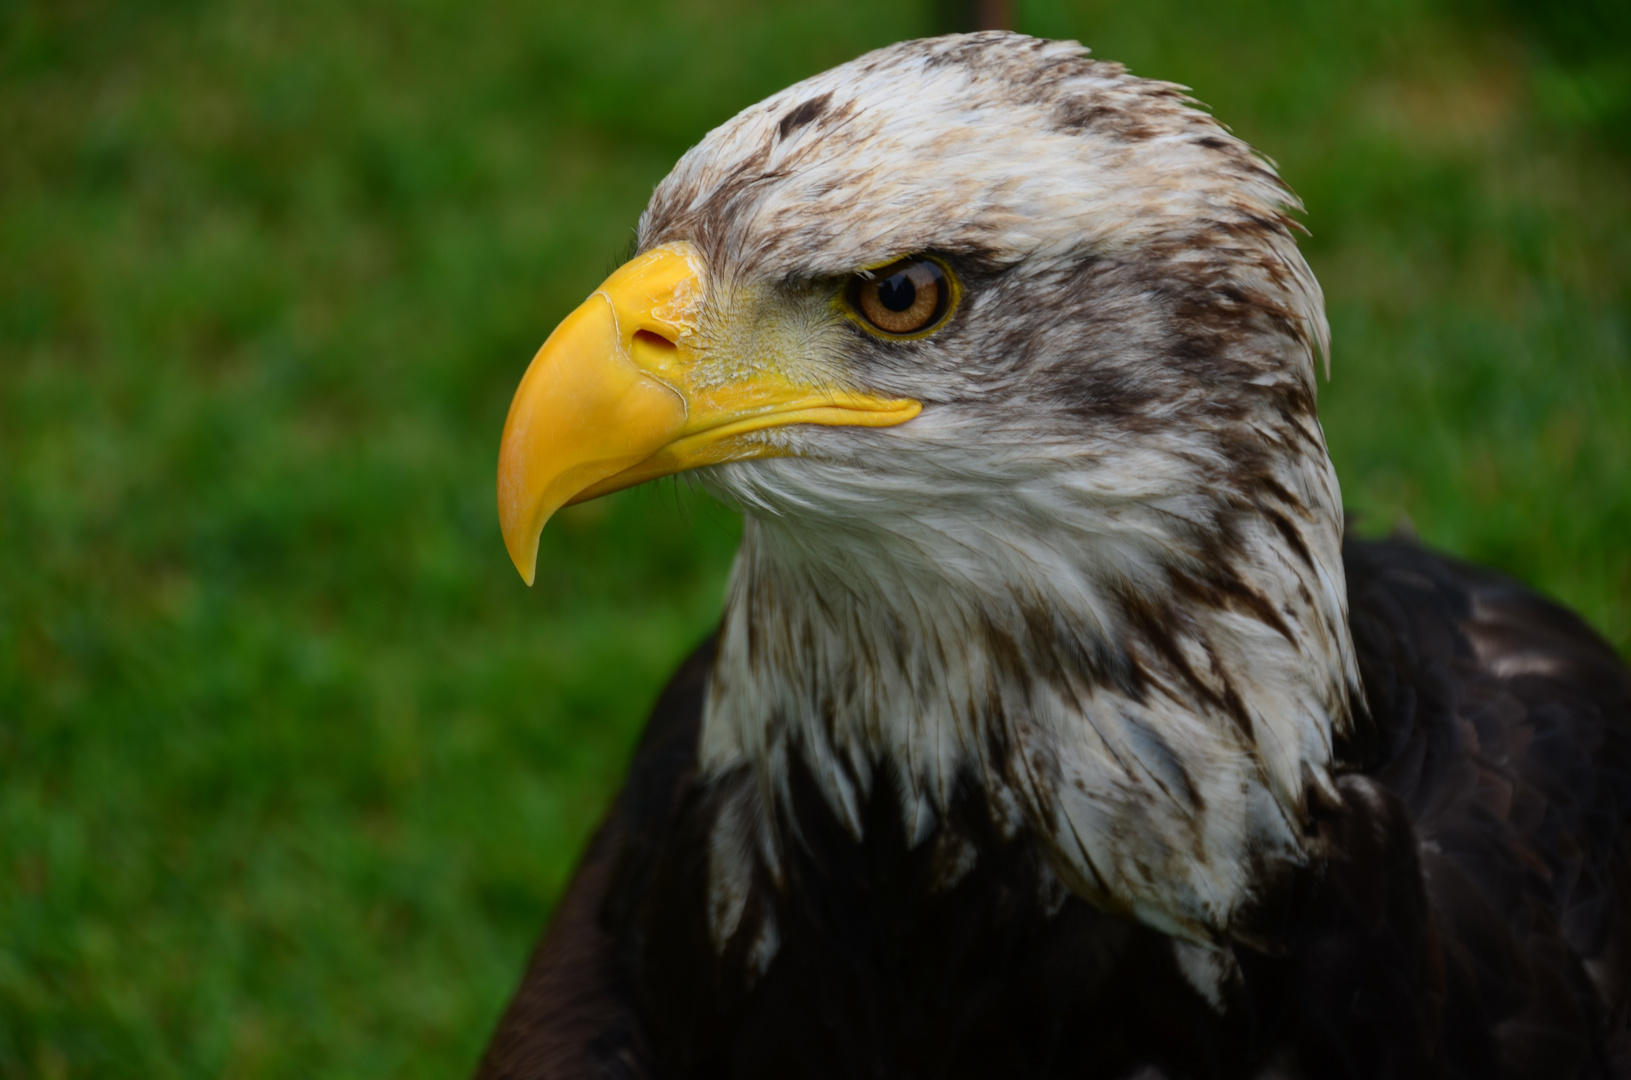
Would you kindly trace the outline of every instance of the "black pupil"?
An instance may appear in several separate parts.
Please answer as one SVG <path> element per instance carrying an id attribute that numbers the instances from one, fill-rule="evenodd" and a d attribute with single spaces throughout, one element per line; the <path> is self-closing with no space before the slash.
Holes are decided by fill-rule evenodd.
<path id="1" fill-rule="evenodd" d="M 916 300 L 916 287 L 907 273 L 901 272 L 883 280 L 878 287 L 878 300 L 887 309 L 894 312 L 902 312 L 911 308 Z"/>

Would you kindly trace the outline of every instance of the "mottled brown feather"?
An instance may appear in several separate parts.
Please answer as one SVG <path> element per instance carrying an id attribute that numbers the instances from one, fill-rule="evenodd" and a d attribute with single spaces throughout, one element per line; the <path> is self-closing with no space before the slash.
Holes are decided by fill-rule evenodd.
<path id="1" fill-rule="evenodd" d="M 1036 902 L 1035 876 L 1047 873 L 1036 846 L 995 835 L 970 783 L 961 815 L 946 825 L 981 853 L 974 868 L 946 886 L 945 842 L 907 846 L 893 799 L 872 798 L 862 842 L 837 825 L 806 777 L 795 782 L 802 843 L 780 891 L 766 882 L 759 900 L 780 912 L 783 949 L 761 981 L 744 983 L 708 942 L 700 845 L 720 788 L 692 784 L 693 740 L 711 651 L 698 651 L 663 696 L 618 802 L 593 844 L 485 1057 L 480 1077 L 668 1076 L 915 1076 L 1399 1078 L 1406 1077 L 1608 1078 L 1626 1075 L 1631 802 L 1631 672 L 1583 622 L 1520 585 L 1401 542 L 1347 544 L 1352 620 L 1371 711 L 1343 749 L 1339 804 L 1316 815 L 1328 855 L 1323 868 L 1277 893 L 1261 948 L 1236 948 L 1241 974 L 1219 1013 L 1177 971 L 1163 936 L 1068 898 L 1051 913 Z"/>

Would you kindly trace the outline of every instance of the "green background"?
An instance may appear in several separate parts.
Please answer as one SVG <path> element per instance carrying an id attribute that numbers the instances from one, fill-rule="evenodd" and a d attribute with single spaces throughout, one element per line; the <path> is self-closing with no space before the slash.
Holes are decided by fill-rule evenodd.
<path id="1" fill-rule="evenodd" d="M 0 1075 L 47 1077 L 460 1076 L 472 1066 L 665 675 L 715 619 L 738 522 L 672 480 L 567 511 L 544 534 L 537 588 L 523 589 L 501 546 L 493 506 L 494 453 L 509 396 L 537 343 L 611 266 L 655 180 L 708 128 L 783 85 L 882 44 L 936 29 L 930 5 L 806 1 L 783 12 L 744 0 L 684 4 L 279 0 L 0 3 Z M 1374 532 L 1407 517 L 1429 542 L 1520 574 L 1579 609 L 1625 651 L 1631 640 L 1631 38 L 1619 3 L 1589 0 L 1531 15 L 1519 0 L 1370 0 L 1351 3 L 1021 3 L 1020 29 L 1080 39 L 1139 73 L 1183 82 L 1279 164 L 1309 204 L 1307 250 L 1327 292 L 1336 347 L 1321 406 L 1348 502 Z"/>

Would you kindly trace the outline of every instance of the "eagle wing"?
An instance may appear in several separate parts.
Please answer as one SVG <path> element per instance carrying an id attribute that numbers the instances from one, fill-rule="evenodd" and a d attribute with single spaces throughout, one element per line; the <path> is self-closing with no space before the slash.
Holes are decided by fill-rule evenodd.
<path id="1" fill-rule="evenodd" d="M 632 1002 L 633 991 L 619 965 L 621 946 L 605 924 L 604 909 L 618 873 L 654 859 L 694 770 L 704 688 L 714 659 L 712 638 L 691 655 L 662 692 L 637 749 L 626 785 L 594 836 L 477 1068 L 477 1080 L 645 1078 L 654 1074 L 649 1046 Z"/>
<path id="2" fill-rule="evenodd" d="M 1631 1076 L 1626 1010 L 1631 964 L 1631 837 L 1631 671 L 1581 619 L 1514 581 L 1396 540 L 1345 545 L 1350 614 L 1369 709 L 1339 755 L 1350 771 L 1341 781 L 1342 809 L 1324 823 L 1332 857 L 1302 929 L 1286 935 L 1298 954 L 1290 980 L 1272 979 L 1280 1003 L 1257 1002 L 1252 1011 L 1284 1017 L 1286 1029 L 1256 1076 L 1385 1076 L 1418 1074 L 1515 1077 Z M 607 929 L 606 898 L 631 883 L 615 879 L 658 863 L 694 771 L 703 694 L 714 655 L 710 641 L 688 659 L 660 698 L 619 798 L 592 842 L 480 1066 L 479 1078 L 645 1076 L 657 1072 L 620 958 L 629 948 Z"/>
<path id="3" fill-rule="evenodd" d="M 1467 1075 L 1522 1076 L 1631 1075 L 1625 1043 L 1627 980 L 1631 975 L 1631 861 L 1626 827 L 1631 806 L 1631 673 L 1611 648 L 1577 616 L 1511 579 L 1425 550 L 1410 541 L 1346 544 L 1350 618 L 1372 721 L 1345 754 L 1372 783 L 1398 801 L 1414 835 L 1438 976 L 1438 1054 L 1460 1062 Z M 1336 868 L 1338 879 L 1359 869 Z"/>

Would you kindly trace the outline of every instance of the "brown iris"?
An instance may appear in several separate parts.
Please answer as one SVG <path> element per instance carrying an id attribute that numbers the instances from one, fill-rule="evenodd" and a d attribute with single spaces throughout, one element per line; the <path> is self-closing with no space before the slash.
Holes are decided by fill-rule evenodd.
<path id="1" fill-rule="evenodd" d="M 887 334 L 906 335 L 917 333 L 932 327 L 947 315 L 951 299 L 951 287 L 944 269 L 935 261 L 919 257 L 906 257 L 866 275 L 857 275 L 852 281 L 849 292 L 850 303 L 870 325 Z"/>

